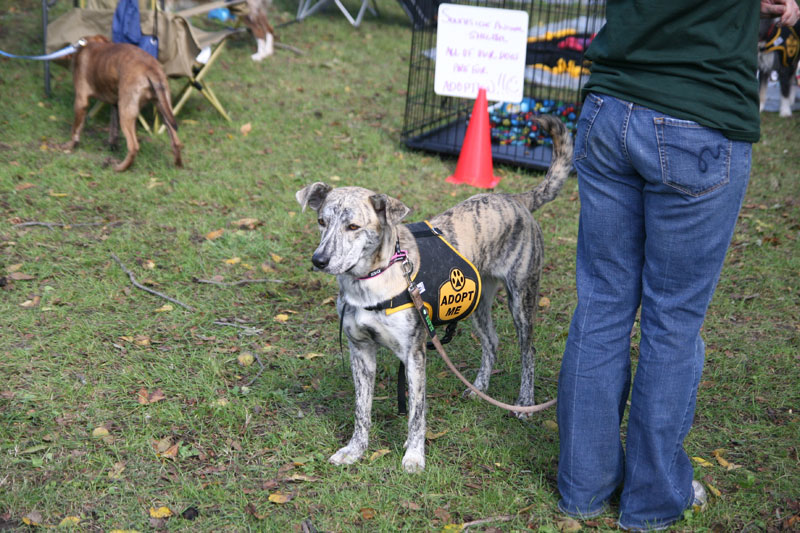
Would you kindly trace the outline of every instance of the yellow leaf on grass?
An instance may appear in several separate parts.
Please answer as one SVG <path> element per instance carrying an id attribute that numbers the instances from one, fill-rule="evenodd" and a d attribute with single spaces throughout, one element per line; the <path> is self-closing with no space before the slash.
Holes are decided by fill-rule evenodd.
<path id="1" fill-rule="evenodd" d="M 48 194 L 52 197 L 67 197 L 68 195 L 67 193 L 63 193 L 55 192 L 52 190 L 50 190 Z"/>
<path id="2" fill-rule="evenodd" d="M 730 464 L 723 456 L 726 450 L 721 448 L 719 449 L 715 449 L 712 454 L 720 465 L 725 468 L 729 468 Z"/>
<path id="3" fill-rule="evenodd" d="M 173 515 L 172 511 L 166 506 L 163 506 L 156 509 L 152 507 L 149 509 L 149 515 L 153 518 L 167 518 Z"/>
<path id="4" fill-rule="evenodd" d="M 541 297 L 538 304 L 540 308 L 546 308 L 550 307 L 551 303 L 549 298 L 545 297 Z"/>
<path id="5" fill-rule="evenodd" d="M 448 429 L 441 432 L 435 433 L 434 434 L 431 430 L 427 430 L 426 433 L 426 439 L 431 440 L 435 440 L 443 436 L 448 433 Z"/>
<path id="6" fill-rule="evenodd" d="M 376 451 L 370 456 L 370 460 L 371 462 L 390 453 L 390 449 L 381 449 Z"/>
<path id="7" fill-rule="evenodd" d="M 234 258 L 227 259 L 224 261 L 226 264 L 233 265 L 237 264 L 241 262 L 241 258 L 239 257 L 232 257 Z"/>
<path id="8" fill-rule="evenodd" d="M 105 437 L 109 435 L 109 430 L 104 427 L 101 426 L 96 428 L 92 431 L 92 437 L 95 438 L 101 438 Z"/>
<path id="9" fill-rule="evenodd" d="M 139 533 L 139 531 L 137 530 L 127 530 L 117 529 L 113 529 L 108 532 L 110 533 Z"/>
<path id="10" fill-rule="evenodd" d="M 558 425 L 556 421 L 552 420 L 544 420 L 542 424 L 545 428 L 551 431 L 557 432 L 558 430 Z"/>
<path id="11" fill-rule="evenodd" d="M 148 259 L 142 263 L 142 266 L 146 269 L 151 269 L 149 270 L 155 269 L 156 265 L 154 261 Z"/>
<path id="12" fill-rule="evenodd" d="M 709 467 L 713 467 L 713 464 L 703 458 L 698 456 L 695 456 L 691 459 L 701 466 L 704 467 L 708 468 Z"/>
<path id="13" fill-rule="evenodd" d="M 712 494 L 716 497 L 721 497 L 721 492 L 715 487 L 709 483 L 705 483 L 706 486 Z"/>
<path id="14" fill-rule="evenodd" d="M 238 363 L 242 366 L 246 367 L 252 365 L 254 361 L 254 357 L 250 352 L 245 352 L 240 354 L 237 358 Z"/>
<path id="15" fill-rule="evenodd" d="M 21 269 L 23 265 L 23 263 L 17 263 L 19 264 L 15 264 L 9 265 L 6 269 L 8 273 L 12 273 L 17 271 Z"/>
<path id="16" fill-rule="evenodd" d="M 362 519 L 366 520 L 370 520 L 374 519 L 376 515 L 376 511 L 374 509 L 365 507 L 360 509 L 360 512 Z"/>
<path id="17" fill-rule="evenodd" d="M 298 358 L 307 360 L 311 360 L 320 357 L 324 357 L 324 355 L 320 353 L 310 352 L 309 353 L 303 354 L 298 356 Z"/>
<path id="18" fill-rule="evenodd" d="M 249 134 L 252 129 L 252 127 L 251 123 L 247 123 L 243 125 L 242 125 L 240 129 L 241 133 L 245 136 Z"/>
<path id="19" fill-rule="evenodd" d="M 273 253 L 270 254 L 270 255 L 273 261 L 277 263 L 279 263 L 284 260 L 283 259 L 280 255 Z"/>
<path id="20" fill-rule="evenodd" d="M 168 312 L 172 311 L 174 309 L 172 305 L 170 304 L 165 304 L 155 310 L 155 312 L 159 313 Z"/>
<path id="21" fill-rule="evenodd" d="M 80 518 L 76 516 L 66 516 L 59 522 L 59 527 L 72 527 L 77 526 L 80 522 Z"/>
<path id="22" fill-rule="evenodd" d="M 448 533 L 459 532 L 463 530 L 464 526 L 461 524 L 452 524 L 452 523 L 444 526 L 442 530 L 443 533 Z"/>
<path id="23" fill-rule="evenodd" d="M 292 498 L 292 495 L 286 494 L 280 492 L 276 492 L 269 495 L 268 500 L 273 503 L 282 504 L 289 502 Z"/>
<path id="24" fill-rule="evenodd" d="M 204 237 L 208 240 L 214 240 L 220 237 L 224 234 L 224 229 L 220 229 L 209 232 Z"/>
<path id="25" fill-rule="evenodd" d="M 289 316 L 286 314 L 279 314 L 274 317 L 275 321 L 279 322 L 284 323 L 289 320 Z"/>

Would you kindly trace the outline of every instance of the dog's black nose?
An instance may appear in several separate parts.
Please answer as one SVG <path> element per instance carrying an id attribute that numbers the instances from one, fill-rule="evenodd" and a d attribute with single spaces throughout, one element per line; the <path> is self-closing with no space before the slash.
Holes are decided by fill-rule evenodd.
<path id="1" fill-rule="evenodd" d="M 325 268 L 329 263 L 329 258 L 319 253 L 312 254 L 312 262 L 315 267 L 321 270 Z"/>

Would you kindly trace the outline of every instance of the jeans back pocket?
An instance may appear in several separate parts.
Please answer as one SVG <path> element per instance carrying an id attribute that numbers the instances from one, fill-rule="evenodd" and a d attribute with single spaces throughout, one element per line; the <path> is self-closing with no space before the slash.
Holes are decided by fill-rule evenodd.
<path id="1" fill-rule="evenodd" d="M 574 143 L 574 161 L 578 161 L 587 157 L 588 151 L 588 140 L 592 126 L 603 104 L 603 99 L 599 96 L 593 93 L 589 93 L 584 101 L 577 125 Z"/>
<path id="2" fill-rule="evenodd" d="M 702 126 L 692 121 L 676 119 L 668 117 L 655 117 L 654 122 L 657 134 L 659 155 L 663 182 L 691 196 L 701 196 L 727 184 L 730 180 L 730 168 L 732 141 L 716 130 Z"/>

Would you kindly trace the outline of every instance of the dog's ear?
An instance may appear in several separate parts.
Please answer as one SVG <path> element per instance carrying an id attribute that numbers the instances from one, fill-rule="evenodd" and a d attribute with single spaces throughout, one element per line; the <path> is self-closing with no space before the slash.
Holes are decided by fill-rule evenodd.
<path id="1" fill-rule="evenodd" d="M 295 196 L 297 201 L 302 207 L 302 211 L 305 211 L 307 205 L 317 212 L 332 188 L 326 184 L 321 182 L 317 182 L 303 188 L 297 192 Z"/>
<path id="2" fill-rule="evenodd" d="M 399 224 L 410 211 L 408 207 L 400 201 L 384 194 L 375 194 L 369 198 L 380 220 L 391 225 Z"/>

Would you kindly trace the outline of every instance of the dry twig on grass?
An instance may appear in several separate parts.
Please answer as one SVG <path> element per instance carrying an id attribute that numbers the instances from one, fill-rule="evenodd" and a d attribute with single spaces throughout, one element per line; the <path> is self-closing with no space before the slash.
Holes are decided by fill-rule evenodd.
<path id="1" fill-rule="evenodd" d="M 283 283 L 283 281 L 279 279 L 243 279 L 238 281 L 232 282 L 226 282 L 210 280 L 205 279 L 193 278 L 196 283 L 209 284 L 226 287 L 238 286 L 247 284 L 260 283 Z"/>
<path id="2" fill-rule="evenodd" d="M 134 275 L 121 261 L 116 254 L 112 253 L 111 256 L 118 264 L 123 271 L 128 275 L 131 282 L 135 287 L 185 308 L 186 310 L 194 311 L 196 309 L 178 300 L 159 292 L 141 285 L 136 279 Z"/>

